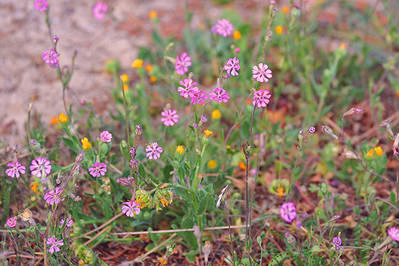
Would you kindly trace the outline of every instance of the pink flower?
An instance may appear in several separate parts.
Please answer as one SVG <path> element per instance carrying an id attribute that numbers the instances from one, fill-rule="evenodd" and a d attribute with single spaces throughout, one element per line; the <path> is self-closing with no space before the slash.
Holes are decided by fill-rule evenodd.
<path id="1" fill-rule="evenodd" d="M 17 161 L 6 164 L 8 165 L 6 166 L 11 168 L 6 169 L 5 173 L 10 177 L 13 178 L 20 178 L 18 177 L 22 174 L 25 174 L 25 170 L 26 170 L 25 166 L 22 165 Z"/>
<path id="2" fill-rule="evenodd" d="M 233 32 L 234 29 L 232 23 L 228 20 L 224 18 L 220 20 L 218 20 L 217 24 L 212 27 L 211 29 L 212 33 L 220 35 L 224 37 L 230 36 Z"/>
<path id="3" fill-rule="evenodd" d="M 236 57 L 232 58 L 230 58 L 226 64 L 225 63 L 224 69 L 227 73 L 229 78 L 230 74 L 232 76 L 238 76 L 239 74 L 238 72 L 240 69 L 239 59 Z"/>
<path id="4" fill-rule="evenodd" d="M 155 143 L 149 144 L 146 148 L 146 157 L 151 160 L 157 160 L 160 156 L 160 155 L 163 151 L 162 147 L 159 146 L 157 142 L 153 142 Z"/>
<path id="5" fill-rule="evenodd" d="M 227 91 L 222 88 L 214 88 L 209 94 L 209 99 L 216 102 L 220 104 L 223 103 L 227 103 L 230 98 L 229 93 L 228 95 Z"/>
<path id="6" fill-rule="evenodd" d="M 179 116 L 176 112 L 176 110 L 175 110 L 167 109 L 169 110 L 165 110 L 160 114 L 162 115 L 161 122 L 163 122 L 164 125 L 169 127 L 174 125 L 178 122 Z"/>
<path id="7" fill-rule="evenodd" d="M 37 157 L 36 159 L 32 160 L 31 164 L 30 169 L 32 175 L 39 178 L 44 177 L 45 177 L 50 174 L 52 168 L 50 162 L 45 158 Z"/>
<path id="8" fill-rule="evenodd" d="M 180 96 L 184 97 L 185 98 L 192 97 L 193 94 L 198 91 L 198 88 L 196 87 L 197 83 L 195 82 L 190 78 L 186 78 L 186 79 L 180 81 L 179 84 L 183 87 L 178 87 L 178 92 L 180 92 Z"/>
<path id="9" fill-rule="evenodd" d="M 49 251 L 50 253 L 59 252 L 60 250 L 59 246 L 63 246 L 63 240 L 58 240 L 55 238 L 50 237 L 49 239 L 48 237 L 46 244 L 49 245 L 50 245 Z"/>
<path id="10" fill-rule="evenodd" d="M 240 53 L 240 48 L 235 48 L 235 53 Z"/>
<path id="11" fill-rule="evenodd" d="M 93 13 L 94 17 L 98 20 L 100 20 L 104 19 L 104 17 L 108 9 L 108 7 L 106 3 L 101 2 L 97 2 L 93 8 Z"/>
<path id="12" fill-rule="evenodd" d="M 129 201 L 127 202 L 123 202 L 122 205 L 122 212 L 127 216 L 132 217 L 139 214 L 140 212 L 139 204 L 137 202 L 133 201 Z"/>
<path id="13" fill-rule="evenodd" d="M 192 104 L 198 104 L 203 105 L 205 102 L 209 97 L 207 92 L 200 90 L 198 91 L 196 91 L 192 94 L 191 99 Z"/>
<path id="14" fill-rule="evenodd" d="M 388 235 L 395 241 L 399 241 L 399 229 L 396 227 L 391 227 L 388 231 Z"/>
<path id="15" fill-rule="evenodd" d="M 253 75 L 253 79 L 254 79 L 259 82 L 268 82 L 269 79 L 272 78 L 272 72 L 268 67 L 266 64 L 260 63 L 259 62 L 258 66 L 254 66 L 252 70 Z"/>
<path id="16" fill-rule="evenodd" d="M 43 61 L 47 64 L 52 68 L 57 68 L 59 65 L 59 61 L 58 57 L 59 57 L 58 53 L 54 50 L 52 49 L 50 49 L 46 51 L 42 54 L 42 57 Z"/>
<path id="17" fill-rule="evenodd" d="M 49 205 L 52 205 L 57 204 L 65 199 L 61 198 L 61 195 L 63 191 L 61 188 L 57 187 L 55 189 L 50 191 L 45 194 L 44 199 Z"/>
<path id="18" fill-rule="evenodd" d="M 280 215 L 283 220 L 290 223 L 295 219 L 297 215 L 296 212 L 296 208 L 293 202 L 287 202 L 283 204 L 280 209 Z"/>
<path id="19" fill-rule="evenodd" d="M 107 171 L 107 168 L 105 163 L 95 162 L 89 169 L 90 174 L 94 177 L 106 176 L 105 175 Z"/>
<path id="20" fill-rule="evenodd" d="M 111 142 L 112 138 L 112 134 L 108 131 L 102 131 L 100 134 L 100 138 L 102 142 L 107 143 Z"/>
<path id="21" fill-rule="evenodd" d="M 48 6 L 48 2 L 45 0 L 35 0 L 34 5 L 35 9 L 42 12 L 47 10 Z"/>
<path id="22" fill-rule="evenodd" d="M 179 56 L 176 57 L 176 62 L 175 67 L 176 73 L 180 75 L 184 75 L 187 71 L 188 73 L 188 67 L 192 65 L 190 56 L 188 56 L 188 54 L 184 52 Z"/>
<path id="23" fill-rule="evenodd" d="M 6 222 L 6 225 L 11 228 L 14 228 L 16 225 L 16 219 L 14 217 L 10 217 Z"/>
<path id="24" fill-rule="evenodd" d="M 73 222 L 73 220 L 68 218 L 66 218 L 66 227 L 70 228 L 72 226 Z M 60 223 L 61 228 L 64 224 L 64 219 L 61 219 L 60 222 Z"/>
<path id="25" fill-rule="evenodd" d="M 253 101 L 252 102 L 253 105 L 259 108 L 266 108 L 268 103 L 270 102 L 271 95 L 269 91 L 267 90 L 260 89 L 254 93 Z"/>

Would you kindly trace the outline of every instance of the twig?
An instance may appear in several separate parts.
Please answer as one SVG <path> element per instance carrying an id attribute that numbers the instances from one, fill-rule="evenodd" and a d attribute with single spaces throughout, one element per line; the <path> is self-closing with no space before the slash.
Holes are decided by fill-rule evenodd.
<path id="1" fill-rule="evenodd" d="M 168 230 L 148 231 L 129 232 L 115 233 L 111 233 L 111 235 L 134 235 L 153 234 L 171 233 L 184 232 L 193 232 L 194 230 L 194 228 L 188 228 L 186 229 L 176 229 Z M 232 229 L 241 229 L 246 227 L 246 225 L 236 225 L 234 226 L 226 226 L 212 227 L 208 227 L 204 228 L 204 231 L 225 230 Z"/>
<path id="2" fill-rule="evenodd" d="M 165 245 L 172 239 L 176 236 L 176 233 L 174 233 L 167 239 L 162 242 L 158 245 L 156 246 L 146 253 L 136 258 L 132 261 L 133 263 L 136 262 L 141 262 L 150 254 L 154 252 L 160 248 L 161 247 Z"/>
<path id="3" fill-rule="evenodd" d="M 44 247 L 43 254 L 44 258 L 43 256 L 44 260 L 44 265 L 47 266 L 48 266 L 47 255 L 47 249 L 46 238 L 43 239 Z"/>
<path id="4" fill-rule="evenodd" d="M 86 246 L 96 239 L 98 237 L 108 230 L 113 226 L 111 225 L 109 225 L 109 226 L 105 228 L 99 232 L 93 237 L 84 243 L 85 246 L 86 244 Z"/>
<path id="5" fill-rule="evenodd" d="M 29 255 L 25 255 L 21 254 L 19 255 L 18 256 L 18 257 L 32 259 L 38 258 L 37 257 Z M 13 258 L 17 257 L 17 256 L 16 254 L 12 254 L 5 257 L 6 258 Z"/>
<path id="6" fill-rule="evenodd" d="M 78 236 L 72 238 L 72 240 L 75 240 L 89 235 L 99 230 L 100 230 L 105 227 L 109 224 L 115 220 L 119 218 L 123 215 L 123 213 L 119 213 L 119 214 L 115 216 L 105 223 L 99 227 L 92 230 L 88 232 Z"/>
<path id="7" fill-rule="evenodd" d="M 119 170 L 115 165 L 111 164 L 110 163 L 110 168 L 116 172 L 117 174 L 121 175 L 122 173 L 123 172 Z"/>

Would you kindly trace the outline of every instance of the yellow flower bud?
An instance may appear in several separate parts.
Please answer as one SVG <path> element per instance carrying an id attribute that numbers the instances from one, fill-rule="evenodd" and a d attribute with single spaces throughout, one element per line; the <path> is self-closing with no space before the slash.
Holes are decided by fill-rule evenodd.
<path id="1" fill-rule="evenodd" d="M 127 83 L 129 80 L 129 78 L 127 74 L 123 74 L 120 76 L 120 80 L 121 79 L 123 83 Z"/>
<path id="2" fill-rule="evenodd" d="M 61 113 L 58 118 L 59 122 L 63 123 L 67 123 L 69 119 L 68 116 L 67 116 L 63 113 Z"/>
<path id="3" fill-rule="evenodd" d="M 204 129 L 204 133 L 207 138 L 213 134 L 214 133 L 210 130 L 206 129 L 205 131 Z"/>
<path id="4" fill-rule="evenodd" d="M 238 30 L 235 30 L 233 33 L 233 37 L 236 41 L 237 40 L 241 39 L 242 35 Z"/>
<path id="5" fill-rule="evenodd" d="M 131 64 L 132 68 L 134 68 L 138 69 L 142 68 L 143 64 L 143 60 L 141 59 L 136 59 L 132 62 L 132 66 Z"/>
<path id="6" fill-rule="evenodd" d="M 217 162 L 214 160 L 209 160 L 207 164 L 208 168 L 213 169 L 217 167 Z"/>
<path id="7" fill-rule="evenodd" d="M 182 145 L 178 145 L 176 149 L 176 152 L 180 154 L 180 155 L 183 154 L 185 149 L 184 148 Z"/>
<path id="8" fill-rule="evenodd" d="M 92 145 L 86 137 L 81 140 L 81 141 L 83 149 L 86 150 L 91 149 Z"/>
<path id="9" fill-rule="evenodd" d="M 281 26 L 279 25 L 275 27 L 275 30 L 276 34 L 281 35 L 283 32 L 284 28 Z"/>
<path id="10" fill-rule="evenodd" d="M 221 117 L 221 112 L 217 109 L 213 111 L 212 114 L 212 118 L 215 119 L 220 119 Z"/>
<path id="11" fill-rule="evenodd" d="M 383 148 L 382 150 L 381 146 L 378 146 L 374 148 L 374 150 L 377 156 L 381 157 L 384 153 L 383 152 Z"/>

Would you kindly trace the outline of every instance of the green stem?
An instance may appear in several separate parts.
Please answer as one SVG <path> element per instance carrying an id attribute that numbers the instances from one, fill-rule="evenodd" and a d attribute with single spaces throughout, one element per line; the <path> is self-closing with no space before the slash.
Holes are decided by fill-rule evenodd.
<path id="1" fill-rule="evenodd" d="M 120 86 L 122 90 L 123 97 L 123 101 L 125 113 L 126 132 L 126 141 L 128 145 L 130 145 L 129 136 L 129 118 L 128 113 L 129 115 L 127 104 L 125 90 L 124 92 L 123 86 Z"/>

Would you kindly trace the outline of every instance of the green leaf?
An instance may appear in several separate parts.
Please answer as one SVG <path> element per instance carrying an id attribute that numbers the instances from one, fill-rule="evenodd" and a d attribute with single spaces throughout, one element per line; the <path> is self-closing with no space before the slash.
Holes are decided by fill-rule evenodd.
<path id="1" fill-rule="evenodd" d="M 395 207 L 396 205 L 396 195 L 392 190 L 390 193 L 390 198 L 391 202 Z"/>

